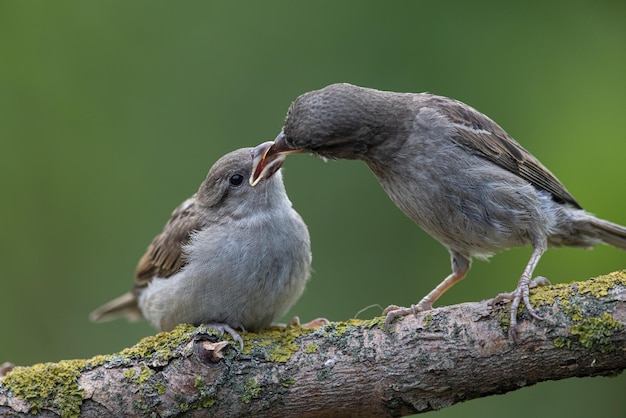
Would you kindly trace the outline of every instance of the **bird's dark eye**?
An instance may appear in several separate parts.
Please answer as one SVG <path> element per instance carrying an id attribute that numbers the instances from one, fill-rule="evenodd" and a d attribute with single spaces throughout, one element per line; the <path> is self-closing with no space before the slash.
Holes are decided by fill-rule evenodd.
<path id="1" fill-rule="evenodd" d="M 229 180 L 229 181 L 231 185 L 236 187 L 241 185 L 243 182 L 244 178 L 245 177 L 239 174 L 233 174 Z"/>

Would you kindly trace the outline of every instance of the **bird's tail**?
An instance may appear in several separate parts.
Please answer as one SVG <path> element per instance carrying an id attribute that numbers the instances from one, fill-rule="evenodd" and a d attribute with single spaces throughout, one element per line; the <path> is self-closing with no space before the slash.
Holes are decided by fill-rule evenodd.
<path id="1" fill-rule="evenodd" d="M 92 322 L 104 322 L 112 320 L 122 316 L 126 316 L 131 321 L 139 320 L 142 316 L 137 304 L 137 297 L 133 292 L 129 292 L 105 304 L 91 313 L 89 317 Z"/>
<path id="2" fill-rule="evenodd" d="M 590 225 L 601 241 L 607 244 L 621 249 L 626 251 L 626 227 L 605 220 L 594 218 L 590 221 Z"/>

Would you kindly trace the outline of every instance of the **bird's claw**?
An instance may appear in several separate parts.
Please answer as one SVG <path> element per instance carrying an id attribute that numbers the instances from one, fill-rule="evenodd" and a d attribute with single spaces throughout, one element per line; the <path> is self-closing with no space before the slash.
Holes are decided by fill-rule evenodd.
<path id="1" fill-rule="evenodd" d="M 531 317 L 537 320 L 542 321 L 544 318 L 538 314 L 530 302 L 529 295 L 530 289 L 551 284 L 547 278 L 539 276 L 530 281 L 521 279 L 517 287 L 514 291 L 505 293 L 498 294 L 491 303 L 492 306 L 503 301 L 511 301 L 510 320 L 510 324 L 509 328 L 512 338 L 517 341 L 516 329 L 517 327 L 517 311 L 522 301 L 526 307 Z"/>
<path id="2" fill-rule="evenodd" d="M 398 317 L 411 315 L 411 314 L 415 315 L 419 312 L 427 311 L 432 309 L 432 305 L 420 302 L 416 305 L 414 304 L 407 308 L 395 305 L 391 305 L 386 308 L 383 312 L 383 316 L 386 316 L 385 323 L 385 329 L 387 329 L 393 320 Z"/>
<path id="3" fill-rule="evenodd" d="M 222 336 L 226 332 L 240 345 L 240 349 L 244 349 L 244 344 L 241 337 L 233 328 L 226 324 L 216 323 L 210 323 L 205 325 L 219 331 Z"/>
<path id="4" fill-rule="evenodd" d="M 313 320 L 303 324 L 297 324 L 299 325 L 303 328 L 312 329 L 317 329 L 321 327 L 330 323 L 329 319 L 324 318 L 320 317 Z"/>

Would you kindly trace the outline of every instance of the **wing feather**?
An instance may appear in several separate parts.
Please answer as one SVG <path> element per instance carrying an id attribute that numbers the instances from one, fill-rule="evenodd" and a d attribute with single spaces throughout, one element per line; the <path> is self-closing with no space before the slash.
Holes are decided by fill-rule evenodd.
<path id="1" fill-rule="evenodd" d="M 537 159 L 505 132 L 502 128 L 489 118 L 470 107 L 458 101 L 438 96 L 431 96 L 430 101 L 457 127 L 456 134 L 451 138 L 457 143 L 470 151 L 515 174 L 528 181 L 535 186 L 550 193 L 556 201 L 570 204 L 577 208 L 582 208 L 560 181 Z"/>
<path id="2" fill-rule="evenodd" d="M 167 278 L 178 272 L 186 263 L 183 246 L 188 243 L 192 233 L 204 227 L 198 213 L 198 203 L 195 194 L 177 207 L 161 233 L 155 237 L 138 263 L 136 270 L 135 291 L 148 285 L 154 277 Z"/>

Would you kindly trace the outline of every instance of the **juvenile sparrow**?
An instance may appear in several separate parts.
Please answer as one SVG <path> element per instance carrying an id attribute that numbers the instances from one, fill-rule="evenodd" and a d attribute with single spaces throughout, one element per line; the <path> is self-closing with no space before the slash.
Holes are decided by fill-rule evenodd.
<path id="1" fill-rule="evenodd" d="M 472 257 L 486 259 L 495 252 L 514 246 L 532 245 L 533 251 L 514 292 L 497 296 L 496 300 L 511 300 L 510 329 L 514 339 L 518 305 L 523 302 L 533 318 L 541 319 L 529 302 L 529 287 L 549 283 L 543 278 L 532 278 L 535 267 L 548 246 L 566 246 L 590 248 L 599 243 L 607 244 L 626 250 L 626 228 L 595 217 L 584 210 L 554 175 L 492 120 L 464 103 L 437 95 L 387 92 L 345 84 L 336 84 L 299 96 L 290 107 L 283 129 L 274 142 L 263 143 L 254 150 L 255 161 L 253 173 L 262 172 L 263 168 L 286 154 L 305 152 L 332 159 L 364 160 L 391 199 L 406 215 L 447 248 L 451 257 L 452 273 L 418 303 L 408 308 L 390 306 L 385 310 L 387 325 L 396 317 L 431 309 L 434 302 L 454 284 L 464 278 L 470 268 Z"/>
<path id="2" fill-rule="evenodd" d="M 177 207 L 161 233 L 155 237 L 137 266 L 135 285 L 133 290 L 99 308 L 89 316 L 94 321 L 102 321 L 125 315 L 132 319 L 144 317 L 159 330 L 170 330 L 180 323 L 205 324 L 230 333 L 237 342 L 243 343 L 235 328 L 255 331 L 265 328 L 288 311 L 302 293 L 310 273 L 311 254 L 308 230 L 298 213 L 293 209 L 284 187 L 280 170 L 284 157 L 279 157 L 266 165 L 262 174 L 267 179 L 254 187 L 247 182 L 251 175 L 252 163 L 251 148 L 243 148 L 227 154 L 215 163 L 195 194 Z"/>

